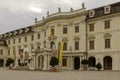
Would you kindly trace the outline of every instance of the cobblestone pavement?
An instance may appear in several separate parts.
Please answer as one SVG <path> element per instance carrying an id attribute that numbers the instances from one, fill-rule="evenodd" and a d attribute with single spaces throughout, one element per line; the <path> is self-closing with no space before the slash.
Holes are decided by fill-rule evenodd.
<path id="1" fill-rule="evenodd" d="M 63 71 L 55 72 L 39 71 L 19 71 L 15 70 L 1 69 L 0 67 L 0 80 L 120 80 L 120 71 Z"/>

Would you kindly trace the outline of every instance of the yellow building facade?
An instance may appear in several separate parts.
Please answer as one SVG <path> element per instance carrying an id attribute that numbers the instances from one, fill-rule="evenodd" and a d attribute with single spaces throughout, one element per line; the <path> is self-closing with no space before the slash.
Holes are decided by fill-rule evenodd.
<path id="1" fill-rule="evenodd" d="M 81 64 L 82 60 L 87 59 L 89 62 L 88 69 L 94 69 L 97 63 L 101 63 L 102 65 L 102 70 L 120 70 L 120 51 L 119 47 L 120 31 L 120 2 L 117 3 L 116 3 L 101 7 L 90 10 L 86 10 L 85 6 L 83 4 L 81 9 L 76 10 L 70 9 L 70 12 L 61 12 L 61 9 L 59 8 L 57 13 L 51 14 L 50 15 L 48 11 L 47 13 L 47 17 L 43 17 L 43 19 L 39 21 L 35 18 L 35 24 L 31 26 L 16 30 L 0 35 L 0 39 L 4 39 L 7 43 L 8 52 L 9 56 L 15 60 L 15 67 L 22 66 L 27 66 L 31 69 L 36 69 L 47 70 L 51 69 L 49 64 L 52 54 L 53 56 L 52 51 L 53 45 L 54 43 L 54 48 L 56 51 L 56 57 L 60 57 L 58 56 L 59 50 L 58 52 L 60 42 L 64 42 L 62 64 L 57 66 L 60 69 L 79 70 L 83 70 L 84 66 Z"/>

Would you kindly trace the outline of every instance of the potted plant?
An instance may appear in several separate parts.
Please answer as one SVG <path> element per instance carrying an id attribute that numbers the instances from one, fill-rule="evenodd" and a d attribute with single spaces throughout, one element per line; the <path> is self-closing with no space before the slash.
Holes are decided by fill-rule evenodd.
<path id="1" fill-rule="evenodd" d="M 88 60 L 87 59 L 83 59 L 81 63 L 82 64 L 84 65 L 84 70 L 87 70 Z"/>
<path id="2" fill-rule="evenodd" d="M 14 64 L 14 60 L 10 58 L 8 58 L 6 62 L 6 66 L 10 68 L 11 69 L 12 68 L 11 64 Z"/>
<path id="3" fill-rule="evenodd" d="M 101 70 L 102 66 L 101 63 L 97 63 L 96 68 L 99 70 Z"/>
<path id="4" fill-rule="evenodd" d="M 55 66 L 58 65 L 58 59 L 55 57 L 51 57 L 50 64 L 51 67 L 52 65 L 51 71 L 56 72 L 57 70 Z"/>

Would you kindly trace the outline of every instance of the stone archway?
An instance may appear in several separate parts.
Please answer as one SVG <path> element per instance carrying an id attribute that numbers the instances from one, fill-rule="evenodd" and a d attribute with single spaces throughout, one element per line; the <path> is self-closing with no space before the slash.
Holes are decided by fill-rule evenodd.
<path id="1" fill-rule="evenodd" d="M 4 60 L 2 59 L 0 59 L 0 67 L 4 67 Z"/>
<path id="2" fill-rule="evenodd" d="M 91 56 L 90 58 L 89 56 L 89 67 L 95 67 L 96 65 L 96 61 L 95 57 Z"/>
<path id="3" fill-rule="evenodd" d="M 44 59 L 44 55 L 43 57 L 42 55 L 38 57 L 38 66 L 41 70 L 43 67 Z"/>
<path id="4" fill-rule="evenodd" d="M 80 58 L 79 57 L 75 57 L 74 60 L 74 68 L 75 70 L 79 70 L 80 66 Z"/>
<path id="5" fill-rule="evenodd" d="M 104 60 L 104 70 L 112 70 L 112 57 L 110 56 L 105 56 L 103 62 Z"/>

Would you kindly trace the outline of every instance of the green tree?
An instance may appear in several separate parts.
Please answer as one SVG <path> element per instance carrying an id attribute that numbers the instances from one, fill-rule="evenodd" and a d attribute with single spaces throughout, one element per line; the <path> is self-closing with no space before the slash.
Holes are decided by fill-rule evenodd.
<path id="1" fill-rule="evenodd" d="M 58 66 L 58 59 L 55 57 L 51 57 L 50 64 L 50 66 L 55 67 L 57 64 Z"/>
<path id="2" fill-rule="evenodd" d="M 83 66 L 84 64 L 84 70 L 87 70 L 88 60 L 87 59 L 83 59 L 81 63 Z"/>
<path id="3" fill-rule="evenodd" d="M 6 65 L 7 67 L 11 65 L 9 64 L 14 64 L 14 60 L 10 58 L 8 58 L 6 62 Z"/>
<path id="4" fill-rule="evenodd" d="M 97 63 L 96 68 L 99 70 L 101 70 L 102 66 L 101 63 Z"/>

